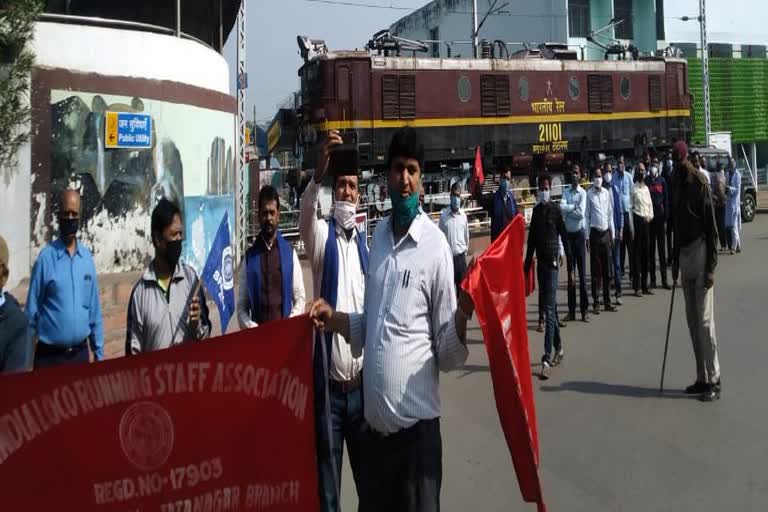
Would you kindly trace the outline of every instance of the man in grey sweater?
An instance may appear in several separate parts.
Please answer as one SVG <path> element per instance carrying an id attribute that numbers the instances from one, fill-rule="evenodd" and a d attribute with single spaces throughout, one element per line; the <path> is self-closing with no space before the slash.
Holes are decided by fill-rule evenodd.
<path id="1" fill-rule="evenodd" d="M 193 268 L 179 261 L 182 247 L 183 227 L 180 210 L 176 204 L 162 198 L 153 211 L 151 221 L 151 235 L 156 254 L 132 292 L 128 308 L 125 355 L 130 355 L 167 348 L 188 341 L 199 340 L 209 337 L 211 328 L 205 297 L 198 276 Z"/>

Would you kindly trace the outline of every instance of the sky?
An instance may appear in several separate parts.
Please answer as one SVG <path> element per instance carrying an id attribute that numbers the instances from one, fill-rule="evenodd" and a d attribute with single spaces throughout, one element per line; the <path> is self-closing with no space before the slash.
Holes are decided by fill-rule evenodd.
<path id="1" fill-rule="evenodd" d="M 428 0 L 330 0 L 342 2 L 384 6 L 388 8 L 357 7 L 350 5 L 337 5 L 306 0 L 247 0 L 247 28 L 246 49 L 249 86 L 246 96 L 246 111 L 251 119 L 255 105 L 257 122 L 266 124 L 273 118 L 279 104 L 298 88 L 297 70 L 302 64 L 295 38 L 299 34 L 326 41 L 330 49 L 347 49 L 362 48 L 373 34 L 426 4 Z M 707 0 L 708 31 L 712 42 L 729 42 L 738 41 L 755 44 L 768 44 L 768 30 L 764 21 L 768 15 L 768 0 Z M 698 16 L 698 0 L 665 0 L 665 12 L 668 40 L 689 41 L 698 40 L 698 24 L 694 22 L 683 22 L 673 18 L 685 15 Z M 224 54 L 230 65 L 231 93 L 235 93 L 236 33 L 234 29 L 226 44 Z M 506 9 L 515 11 L 515 4 L 524 5 L 525 1 L 512 1 Z M 481 0 L 479 4 L 481 12 L 486 2 Z"/>

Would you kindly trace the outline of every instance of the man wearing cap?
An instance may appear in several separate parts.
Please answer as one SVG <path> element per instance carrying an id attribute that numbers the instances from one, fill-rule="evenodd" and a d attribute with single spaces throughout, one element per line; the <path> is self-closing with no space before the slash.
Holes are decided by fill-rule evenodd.
<path id="1" fill-rule="evenodd" d="M 696 361 L 696 381 L 685 389 L 686 394 L 699 394 L 702 401 L 713 401 L 720 398 L 721 388 L 714 311 L 714 273 L 717 262 L 717 232 L 710 185 L 702 174 L 688 159 L 688 147 L 683 141 L 674 143 L 675 175 L 676 182 L 673 199 L 675 215 L 675 228 L 672 270 L 673 282 L 680 276 L 686 305 L 686 315 Z"/>
<path id="2" fill-rule="evenodd" d="M 78 191 L 69 189 L 62 193 L 58 214 L 59 238 L 51 242 L 40 252 L 32 271 L 26 306 L 26 314 L 33 332 L 38 338 L 34 359 L 34 369 L 64 364 L 89 362 L 89 345 L 96 361 L 103 359 L 103 332 L 98 283 L 95 266 L 90 251 L 76 239 L 79 227 L 81 199 Z"/>
<path id="3" fill-rule="evenodd" d="M 9 373 L 27 370 L 29 368 L 31 352 L 31 342 L 28 329 L 28 321 L 15 298 L 3 290 L 8 281 L 9 273 L 9 250 L 4 238 L 0 235 L 0 373 Z"/>
<path id="4" fill-rule="evenodd" d="M 301 198 L 299 228 L 313 272 L 315 299 L 322 298 L 333 307 L 352 312 L 362 313 L 365 290 L 365 276 L 368 266 L 368 249 L 365 233 L 356 226 L 356 214 L 359 201 L 358 165 L 351 162 L 328 169 L 331 153 L 341 148 L 343 140 L 337 131 L 331 131 L 321 147 L 317 167 Z M 349 343 L 340 333 L 327 333 L 322 337 L 318 336 L 314 353 L 317 455 L 321 511 L 334 512 L 338 510 L 343 448 L 345 441 L 349 452 L 349 458 L 358 495 L 362 492 L 362 453 L 367 425 L 364 418 L 361 383 L 362 377 L 363 355 L 353 356 Z M 329 169 L 333 180 L 333 215 L 328 221 L 318 218 L 318 197 L 322 181 Z M 325 400 L 326 381 L 328 385 L 328 401 Z M 326 345 L 323 352 L 321 343 Z"/>

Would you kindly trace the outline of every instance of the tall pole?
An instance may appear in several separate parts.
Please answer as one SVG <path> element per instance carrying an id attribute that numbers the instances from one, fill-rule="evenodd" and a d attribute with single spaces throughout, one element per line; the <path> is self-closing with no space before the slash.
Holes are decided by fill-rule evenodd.
<path id="1" fill-rule="evenodd" d="M 176 3 L 176 35 L 177 37 L 181 37 L 181 0 L 177 0 Z"/>
<path id="2" fill-rule="evenodd" d="M 237 261 L 241 260 L 245 253 L 247 241 L 246 218 L 248 207 L 246 203 L 246 150 L 245 131 L 246 127 L 245 102 L 245 91 L 247 87 L 246 58 L 246 0 L 241 0 L 237 21 L 237 100 L 236 139 L 237 143 L 236 190 L 236 201 L 235 205 L 236 225 Z"/>
<path id="3" fill-rule="evenodd" d="M 700 16 L 699 14 L 702 54 L 702 77 L 703 91 L 704 113 L 704 144 L 709 144 L 709 135 L 711 131 L 710 98 L 709 77 L 709 65 L 706 20 L 706 11 L 705 0 L 699 0 Z"/>
<path id="4" fill-rule="evenodd" d="M 473 22 L 472 38 L 473 48 L 473 52 L 474 58 L 478 58 L 478 23 L 477 4 L 477 0 L 473 0 L 472 12 Z"/>

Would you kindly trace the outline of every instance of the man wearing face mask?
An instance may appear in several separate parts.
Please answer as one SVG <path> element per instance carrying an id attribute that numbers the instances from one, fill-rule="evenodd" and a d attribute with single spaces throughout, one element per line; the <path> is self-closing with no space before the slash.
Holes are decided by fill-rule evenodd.
<path id="1" fill-rule="evenodd" d="M 726 185 L 726 192 L 727 200 L 725 214 L 724 225 L 727 235 L 727 244 L 731 254 L 741 252 L 740 232 L 741 226 L 741 175 L 736 166 L 735 159 L 730 159 Z"/>
<path id="2" fill-rule="evenodd" d="M 3 290 L 8 280 L 9 274 L 9 260 L 10 256 L 8 246 L 2 236 L 0 236 L 0 374 L 24 371 L 29 370 L 32 346 L 29 334 L 27 318 L 14 297 Z"/>
<path id="3" fill-rule="evenodd" d="M 511 189 L 511 167 L 507 165 L 501 173 L 499 188 L 493 193 L 483 195 L 481 187 L 477 186 L 474 197 L 478 202 L 479 206 L 486 210 L 491 218 L 491 243 L 495 240 L 517 213 L 517 206 L 513 191 Z"/>
<path id="4" fill-rule="evenodd" d="M 631 212 L 631 194 L 633 183 L 633 177 L 625 166 L 624 157 L 620 156 L 618 162 L 618 170 L 614 173 L 612 186 L 617 188 L 621 197 L 621 201 L 620 205 L 615 205 L 616 208 L 620 208 L 624 219 L 622 236 L 618 238 L 621 247 L 620 262 L 621 277 L 623 277 L 625 270 L 625 263 L 628 255 L 630 260 L 630 276 L 633 272 L 632 265 L 632 243 L 634 239 L 634 229 L 633 220 Z"/>
<path id="5" fill-rule="evenodd" d="M 280 215 L 279 210 L 279 195 L 274 187 L 267 185 L 262 188 L 258 196 L 258 213 L 261 229 L 258 238 L 247 251 L 238 276 L 238 289 L 237 312 L 238 322 L 241 329 L 253 328 L 267 322 L 304 314 L 305 304 L 305 295 L 302 270 L 295 250 L 285 239 L 278 228 Z"/>
<path id="6" fill-rule="evenodd" d="M 649 190 L 645 182 L 645 165 L 639 162 L 635 169 L 634 185 L 632 191 L 632 211 L 635 230 L 635 237 L 633 246 L 632 283 L 636 296 L 647 295 L 654 294 L 648 287 L 648 263 L 650 248 L 650 242 L 649 238 L 650 224 L 653 218 L 653 207 Z"/>
<path id="7" fill-rule="evenodd" d="M 467 252 L 469 248 L 469 237 L 468 220 L 466 214 L 461 208 L 461 193 L 462 191 L 460 183 L 456 182 L 451 186 L 450 199 L 450 205 L 442 210 L 439 223 L 439 227 L 445 235 L 453 255 L 454 271 L 454 281 L 458 292 L 461 281 L 465 278 L 467 267 Z"/>
<path id="8" fill-rule="evenodd" d="M 593 302 L 593 314 L 600 315 L 599 290 L 602 284 L 604 310 L 612 312 L 617 310 L 610 302 L 610 274 L 609 269 L 611 258 L 611 248 L 613 244 L 615 231 L 613 210 L 614 206 L 612 192 L 602 187 L 602 172 L 598 167 L 595 171 L 594 183 L 587 193 L 587 203 L 585 213 L 585 225 L 590 234 L 589 239 Z"/>
<path id="9" fill-rule="evenodd" d="M 588 322 L 588 296 L 586 284 L 586 232 L 584 224 L 584 211 L 586 207 L 586 192 L 579 184 L 581 176 L 579 164 L 573 164 L 571 173 L 566 175 L 566 182 L 569 186 L 563 189 L 560 207 L 564 218 L 567 235 L 564 241 L 572 257 L 567 260 L 568 276 L 568 303 L 569 313 L 565 320 L 574 322 L 576 318 L 576 289 L 575 276 L 577 269 L 579 274 L 580 306 L 582 321 Z"/>
<path id="10" fill-rule="evenodd" d="M 317 167 L 301 198 L 299 228 L 313 272 L 315 299 L 321 298 L 339 310 L 362 313 L 365 290 L 365 276 L 368 266 L 368 251 L 365 233 L 356 227 L 355 218 L 359 201 L 358 165 L 331 169 L 333 193 L 333 215 L 328 222 L 318 216 L 318 197 L 322 182 L 328 171 L 330 154 L 344 142 L 337 131 L 330 131 L 321 147 Z M 314 358 L 317 454 L 321 511 L 333 512 L 338 511 L 343 451 L 345 441 L 358 495 L 362 492 L 362 457 L 364 434 L 367 429 L 363 411 L 362 380 L 363 355 L 353 356 L 349 343 L 340 333 L 328 333 L 316 343 Z M 326 406 L 324 389 L 328 381 L 329 404 Z M 323 352 L 319 343 L 326 343 L 326 361 L 322 360 Z M 332 438 L 329 438 L 329 421 Z"/>
<path id="11" fill-rule="evenodd" d="M 651 290 L 656 288 L 656 253 L 658 248 L 659 269 L 663 289 L 670 289 L 667 272 L 667 255 L 665 243 L 666 239 L 666 233 L 665 224 L 668 218 L 667 213 L 669 209 L 669 195 L 667 181 L 660 175 L 658 159 L 654 158 L 651 164 L 650 173 L 646 178 L 646 184 L 648 188 L 653 206 L 653 218 L 650 224 L 649 269 Z"/>
<path id="12" fill-rule="evenodd" d="M 366 468 L 365 489 L 361 494 L 361 511 L 436 512 L 440 509 L 440 491 L 442 479 L 442 446 L 440 428 L 439 371 L 448 371 L 462 365 L 467 358 L 466 325 L 475 308 L 468 294 L 461 289 L 458 308 L 453 278 L 453 258 L 445 236 L 418 206 L 418 190 L 421 182 L 424 148 L 415 129 L 403 128 L 394 133 L 388 152 L 388 184 L 393 206 L 391 215 L 378 223 L 372 239 L 363 313 L 344 313 L 331 307 L 322 298 L 313 304 L 311 316 L 326 332 L 339 332 L 351 345 L 353 355 L 365 351 L 363 374 L 364 410 L 370 429 L 366 446 Z"/>
<path id="13" fill-rule="evenodd" d="M 533 210 L 528 235 L 527 250 L 524 266 L 525 275 L 527 280 L 535 251 L 537 262 L 537 277 L 541 291 L 540 297 L 544 303 L 544 311 L 546 324 L 544 353 L 542 361 L 541 379 L 548 379 L 551 366 L 560 364 L 564 356 L 556 310 L 556 297 L 560 256 L 560 240 L 567 240 L 567 231 L 559 205 L 550 200 L 551 188 L 551 177 L 545 174 L 538 178 L 539 191 L 537 195 L 538 202 Z M 568 260 L 572 259 L 570 244 L 565 244 L 565 252 Z"/>
<path id="14" fill-rule="evenodd" d="M 89 362 L 89 345 L 96 361 L 103 359 L 103 330 L 96 271 L 91 252 L 76 239 L 79 226 L 81 201 L 79 191 L 66 189 L 61 196 L 58 213 L 59 238 L 49 243 L 40 253 L 32 271 L 26 306 L 26 313 L 32 332 L 38 338 L 34 359 L 34 368 Z"/>
<path id="15" fill-rule="evenodd" d="M 612 209 L 614 226 L 616 236 L 609 255 L 612 259 L 609 265 L 612 264 L 614 283 L 614 304 L 618 306 L 623 304 L 622 300 L 621 257 L 621 242 L 624 224 L 624 217 L 620 209 L 616 205 L 621 205 L 621 196 L 618 187 L 613 186 L 613 168 L 611 164 L 606 162 L 602 171 L 602 187 L 606 189 L 611 193 L 612 203 L 614 206 Z"/>
<path id="16" fill-rule="evenodd" d="M 155 252 L 155 257 L 146 268 L 141 278 L 133 288 L 128 306 L 125 352 L 127 356 L 164 349 L 185 342 L 205 339 L 211 334 L 211 324 L 204 294 L 198 276 L 192 267 L 179 261 L 182 249 L 184 227 L 179 206 L 163 197 L 151 213 L 151 237 Z"/>

